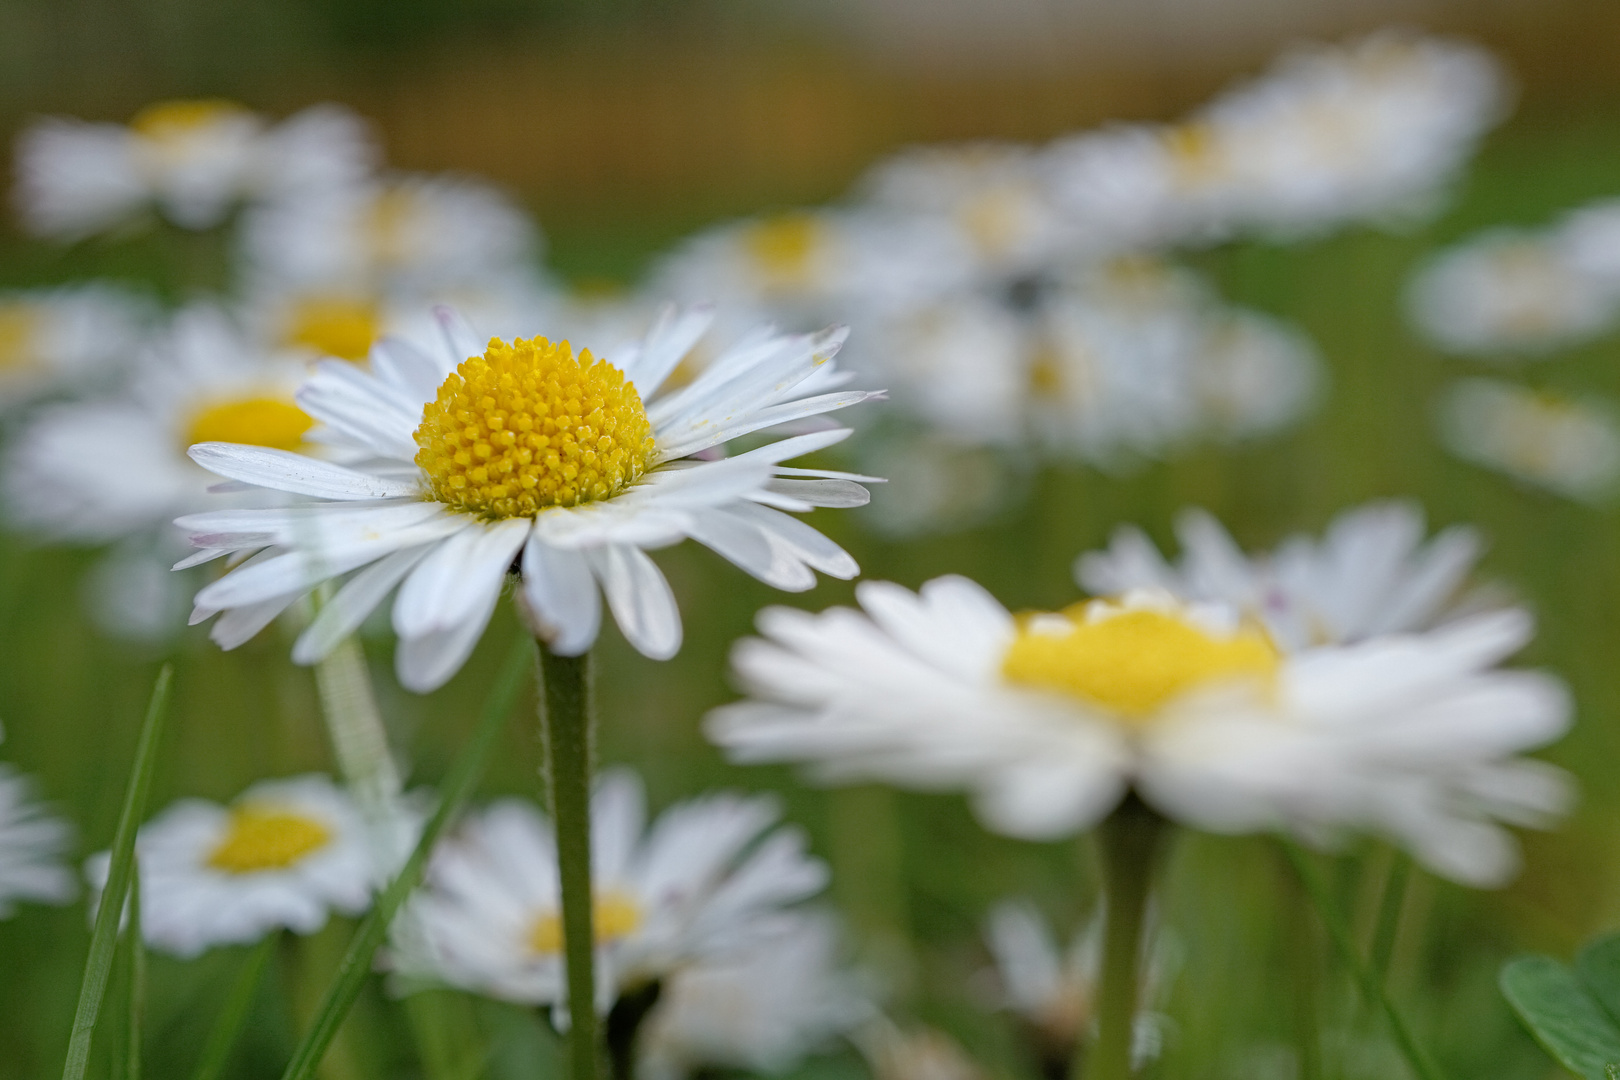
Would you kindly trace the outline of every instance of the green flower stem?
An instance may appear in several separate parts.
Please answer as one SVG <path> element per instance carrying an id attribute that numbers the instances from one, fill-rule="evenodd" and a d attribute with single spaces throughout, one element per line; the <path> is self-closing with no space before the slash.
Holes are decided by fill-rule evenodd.
<path id="1" fill-rule="evenodd" d="M 266 964 L 279 939 L 279 932 L 273 932 L 266 935 L 247 956 L 222 1006 L 218 1017 L 203 1048 L 193 1080 L 218 1080 L 222 1076 L 251 1009 Z"/>
<path id="2" fill-rule="evenodd" d="M 1139 972 L 1143 950 L 1143 933 L 1154 870 L 1167 828 L 1166 821 L 1132 794 L 1099 826 L 1097 837 L 1106 903 L 1104 949 L 1097 1009 L 1097 1033 L 1095 1043 L 1087 1050 L 1083 1040 L 1077 1044 L 1071 1076 L 1076 1080 L 1083 1074 L 1086 1080 L 1129 1080 L 1134 1022 L 1140 1001 Z"/>
<path id="3" fill-rule="evenodd" d="M 595 1008 L 593 906 L 590 840 L 590 797 L 592 750 L 588 656 L 566 657 L 555 655 L 542 641 L 539 651 L 543 690 L 542 725 L 544 733 L 550 806 L 555 827 L 561 895 L 562 919 L 570 1020 L 569 1045 L 573 1080 L 600 1080 L 598 1019 Z"/>
<path id="4" fill-rule="evenodd" d="M 386 730 L 376 704 L 364 655 L 358 640 L 351 636 L 316 665 L 315 674 L 323 711 L 339 768 L 364 812 L 375 821 L 390 821 L 402 782 L 388 745 Z"/>

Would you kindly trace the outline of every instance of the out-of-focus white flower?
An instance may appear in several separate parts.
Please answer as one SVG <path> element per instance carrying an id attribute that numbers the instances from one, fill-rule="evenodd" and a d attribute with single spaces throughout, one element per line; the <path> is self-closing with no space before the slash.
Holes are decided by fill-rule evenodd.
<path id="1" fill-rule="evenodd" d="M 1029 483 L 1026 469 L 1009 455 L 992 449 L 954 442 L 938 435 L 903 430 L 863 441 L 860 451 L 860 467 L 886 478 L 888 482 L 874 491 L 872 502 L 860 518 L 862 524 L 891 537 L 910 539 L 975 526 L 1014 502 Z"/>
<path id="2" fill-rule="evenodd" d="M 691 963 L 731 962 L 794 927 L 796 916 L 783 909 L 824 887 L 825 866 L 807 854 L 805 836 L 795 828 L 773 829 L 779 813 L 772 798 L 716 794 L 673 806 L 646 828 L 642 783 L 627 769 L 604 772 L 591 801 L 598 1010 L 606 1012 L 623 991 L 670 977 Z M 470 817 L 436 850 L 424 884 L 395 925 L 392 964 L 408 988 L 417 981 L 440 982 L 511 1001 L 562 1006 L 566 1000 L 557 862 L 551 825 L 532 804 L 511 798 Z"/>
<path id="3" fill-rule="evenodd" d="M 1570 498 L 1601 502 L 1613 494 L 1620 475 L 1620 425 L 1610 404 L 1589 398 L 1576 398 L 1487 379 L 1465 379 L 1446 389 L 1439 402 L 1439 429 L 1443 444 L 1459 457 Z"/>
<path id="4" fill-rule="evenodd" d="M 1169 565 L 1143 532 L 1132 525 L 1118 528 L 1107 551 L 1085 553 L 1075 563 L 1077 583 L 1096 596 L 1116 596 L 1142 588 L 1163 589 L 1191 603 L 1223 603 L 1262 623 L 1277 646 L 1292 651 L 1432 628 L 1474 606 L 1463 589 L 1483 545 L 1473 529 L 1453 525 L 1427 541 L 1422 508 L 1408 501 L 1373 502 L 1337 515 L 1320 540 L 1304 535 L 1290 536 L 1273 551 L 1247 556 L 1214 517 L 1200 510 L 1183 511 L 1175 528 L 1184 548 L 1179 562 Z"/>
<path id="5" fill-rule="evenodd" d="M 73 842 L 74 830 L 68 822 L 51 813 L 36 799 L 33 782 L 7 765 L 0 764 L 0 918 L 11 917 L 18 902 L 61 904 L 70 901 L 77 893 L 77 879 L 62 860 Z"/>
<path id="6" fill-rule="evenodd" d="M 1313 341 L 1297 328 L 1261 313 L 1226 307 L 1206 315 L 1202 345 L 1193 378 L 1202 428 L 1213 437 L 1237 440 L 1267 436 L 1295 425 L 1319 398 L 1324 382 L 1324 365 Z"/>
<path id="7" fill-rule="evenodd" d="M 1419 271 L 1409 287 L 1408 306 L 1413 322 L 1433 343 L 1450 352 L 1488 356 L 1502 353 L 1541 354 L 1591 338 L 1612 326 L 1620 315 L 1620 292 L 1613 283 L 1580 268 L 1557 231 L 1540 232 L 1494 229 L 1438 255 Z"/>
<path id="8" fill-rule="evenodd" d="M 90 284 L 65 287 L 0 293 L 0 406 L 10 405 L 36 395 L 57 390 L 81 395 L 131 365 L 149 328 L 151 311 L 141 299 L 109 284 Z"/>
<path id="9" fill-rule="evenodd" d="M 15 201 L 25 227 L 38 235 L 69 240 L 112 228 L 151 207 L 181 228 L 204 229 L 218 225 L 238 204 L 313 197 L 331 188 L 356 182 L 372 168 L 376 154 L 369 131 L 357 117 L 336 105 L 316 106 L 273 126 L 240 105 L 221 100 L 187 100 L 158 103 L 141 111 L 127 126 L 48 117 L 23 131 L 17 143 Z"/>
<path id="10" fill-rule="evenodd" d="M 1514 842 L 1498 822 L 1544 825 L 1566 809 L 1571 795 L 1563 772 L 1515 754 L 1557 739 L 1568 726 L 1570 709 L 1563 685 L 1548 675 L 1497 667 L 1530 638 L 1530 620 L 1515 609 L 1473 616 L 1427 632 L 1287 653 L 1231 608 L 1185 604 L 1162 592 L 1133 592 L 1118 602 L 1094 601 L 1060 613 L 1013 616 L 974 582 L 949 576 L 929 582 L 918 595 L 891 584 L 866 582 L 856 590 L 865 613 L 839 607 L 818 615 L 775 607 L 760 614 L 761 639 L 746 639 L 733 650 L 734 671 L 752 699 L 711 712 L 706 731 L 739 762 L 802 762 L 825 782 L 876 780 L 929 789 L 967 789 L 988 828 L 1018 837 L 1055 838 L 1088 828 L 1106 817 L 1131 790 L 1164 816 L 1215 833 L 1286 830 L 1318 844 L 1357 828 L 1388 834 L 1438 873 L 1479 886 L 1503 882 L 1518 865 Z"/>
<path id="11" fill-rule="evenodd" d="M 934 1028 L 918 1026 L 904 1031 L 888 1019 L 880 1017 L 861 1028 L 854 1039 L 865 1057 L 875 1080 L 985 1080 L 987 1073 L 951 1036 Z"/>
<path id="12" fill-rule="evenodd" d="M 378 868 L 363 819 L 349 797 L 322 774 L 256 783 L 228 806 L 199 799 L 180 799 L 141 828 L 135 844 L 140 870 L 142 928 L 149 945 L 183 957 L 195 956 L 214 946 L 251 943 L 282 927 L 306 935 L 321 929 L 332 911 L 353 915 L 366 910 L 381 877 L 393 868 Z M 86 862 L 86 876 L 97 891 L 105 884 L 110 858 L 104 851 Z"/>
<path id="13" fill-rule="evenodd" d="M 196 619 L 222 612 L 233 622 L 259 611 L 266 621 L 323 582 L 355 571 L 294 646 L 295 661 L 315 663 L 346 637 L 399 584 L 392 620 L 401 640 L 395 666 L 403 685 L 423 693 L 447 682 L 471 654 L 502 595 L 508 568 L 521 559 L 523 610 L 559 654 L 580 655 L 594 643 L 601 623 L 601 592 L 625 636 L 643 654 L 663 660 L 678 652 L 682 626 L 673 593 L 647 552 L 692 537 L 768 584 L 796 592 L 812 587 L 816 570 L 849 579 L 859 570 L 843 550 L 784 511 L 865 504 L 867 492 L 850 474 L 786 467 L 781 462 L 842 441 L 849 430 L 837 428 L 786 438 L 720 461 L 693 457 L 745 434 L 831 412 L 874 396 L 853 390 L 802 396 L 811 376 L 825 376 L 845 334 L 840 328 L 795 338 L 760 332 L 734 346 L 683 388 L 658 392 L 709 325 L 707 313 L 668 311 L 641 345 L 609 363 L 540 337 L 480 347 L 470 330 L 446 311 L 445 340 L 435 356 L 389 341 L 373 351 L 369 373 L 342 361 L 326 361 L 298 394 L 299 405 L 324 424 L 322 438 L 368 459 L 353 469 L 275 448 L 209 440 L 192 447 L 191 456 L 212 472 L 257 489 L 307 497 L 300 505 L 270 510 L 195 514 L 181 520 L 204 560 L 240 551 L 260 554 L 198 593 Z"/>
<path id="14" fill-rule="evenodd" d="M 794 913 L 784 918 L 782 930 L 736 953 L 681 968 L 664 981 L 656 1007 L 638 1037 L 637 1080 L 679 1080 L 707 1068 L 741 1069 L 766 1074 L 779 1074 L 872 1015 L 874 1007 L 862 979 L 838 966 L 840 942 L 835 921 L 819 913 Z"/>

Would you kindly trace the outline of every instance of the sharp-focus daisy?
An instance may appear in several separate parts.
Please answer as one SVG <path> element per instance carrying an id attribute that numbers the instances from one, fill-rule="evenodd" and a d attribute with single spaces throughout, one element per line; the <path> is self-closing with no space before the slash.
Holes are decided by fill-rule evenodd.
<path id="1" fill-rule="evenodd" d="M 1382 635 L 1427 629 L 1481 605 L 1481 595 L 1464 590 L 1483 543 L 1473 529 L 1454 525 L 1427 540 L 1423 511 L 1412 502 L 1374 502 L 1337 515 L 1320 540 L 1304 535 L 1291 536 L 1271 552 L 1247 556 L 1215 517 L 1197 509 L 1182 512 L 1175 526 L 1183 551 L 1178 563 L 1170 565 L 1141 530 L 1129 525 L 1117 530 L 1107 551 L 1083 554 L 1075 564 L 1077 583 L 1095 596 L 1121 595 L 1135 589 L 1160 589 L 1191 603 L 1220 603 L 1261 622 L 1277 647 L 1293 652 L 1319 645 L 1353 643 Z"/>
<path id="2" fill-rule="evenodd" d="M 17 143 L 15 199 L 25 227 L 39 235 L 71 240 L 118 225 L 151 207 L 175 224 L 192 230 L 217 226 L 238 203 L 304 198 L 357 181 L 371 169 L 376 151 L 364 123 L 344 109 L 328 105 L 312 107 L 272 127 L 241 105 L 215 99 L 160 102 L 141 111 L 127 126 L 56 118 L 42 120 L 23 132 Z"/>
<path id="3" fill-rule="evenodd" d="M 824 865 L 806 854 L 804 834 L 793 828 L 774 829 L 779 813 L 771 798 L 715 794 L 669 808 L 647 829 L 641 781 L 625 769 L 602 775 L 591 804 L 598 1010 L 606 1012 L 622 992 L 669 976 L 690 963 L 734 956 L 791 928 L 795 916 L 783 908 L 820 890 L 827 880 Z M 550 824 L 530 803 L 512 798 L 470 817 L 435 853 L 424 884 L 396 925 L 393 964 L 407 987 L 419 981 L 441 982 L 506 1000 L 563 1006 L 566 994 L 557 862 Z"/>
<path id="4" fill-rule="evenodd" d="M 77 893 L 77 879 L 62 860 L 73 842 L 74 830 L 69 823 L 52 814 L 36 800 L 32 781 L 6 765 L 0 764 L 0 918 L 10 917 L 19 901 L 60 904 L 71 900 Z"/>
<path id="5" fill-rule="evenodd" d="M 703 459 L 730 440 L 779 424 L 827 413 L 873 396 L 856 390 L 798 397 L 806 380 L 827 369 L 845 334 L 841 329 L 798 338 L 757 333 L 728 350 L 686 386 L 661 395 L 658 390 L 708 325 L 705 314 L 667 315 L 640 346 L 608 362 L 542 338 L 491 341 L 484 350 L 447 312 L 445 349 L 435 357 L 395 344 L 374 350 L 370 371 L 327 361 L 299 393 L 299 404 L 326 426 L 321 438 L 372 459 L 351 468 L 276 449 L 208 441 L 192 448 L 192 458 L 221 477 L 310 499 L 284 510 L 207 512 L 180 520 L 206 557 L 256 550 L 260 555 L 197 594 L 197 614 L 280 611 L 324 581 L 355 571 L 294 646 L 294 660 L 314 663 L 344 638 L 399 584 L 393 611 L 399 679 L 412 690 L 431 691 L 457 671 L 482 634 L 513 564 L 521 567 L 521 598 L 533 626 L 560 655 L 578 655 L 592 645 L 600 624 L 599 585 L 625 637 L 646 656 L 667 659 L 681 644 L 681 619 L 669 586 L 645 551 L 692 537 L 766 583 L 795 592 L 813 586 L 816 570 L 848 579 L 858 573 L 854 561 L 836 545 L 783 511 L 864 504 L 868 493 L 848 474 L 784 467 L 781 462 L 839 442 L 849 431 L 839 428 L 782 439 L 720 461 Z"/>
<path id="6" fill-rule="evenodd" d="M 150 323 L 148 307 L 138 298 L 112 285 L 90 284 L 58 288 L 0 293 L 0 408 L 41 394 L 60 390 L 79 395 L 107 381 L 137 354 Z"/>
<path id="7" fill-rule="evenodd" d="M 1498 883 L 1516 866 L 1515 844 L 1496 823 L 1542 824 L 1567 806 L 1564 774 L 1515 753 L 1556 739 L 1570 722 L 1568 698 L 1560 682 L 1544 674 L 1496 667 L 1530 638 L 1530 620 L 1513 609 L 1461 619 L 1420 635 L 1389 635 L 1350 645 L 1282 653 L 1262 630 L 1223 607 L 1184 604 L 1166 593 L 1149 592 L 1016 618 L 971 580 L 948 576 L 928 583 L 918 595 L 891 584 L 866 582 L 857 591 L 865 612 L 836 607 L 820 615 L 772 607 L 760 615 L 763 639 L 745 639 L 733 652 L 736 674 L 753 699 L 711 713 L 707 730 L 738 762 L 798 761 L 826 781 L 882 780 L 924 788 L 969 790 L 987 827 L 1022 838 L 1056 838 L 1096 825 L 1132 790 L 1159 814 L 1219 834 L 1285 829 L 1317 843 L 1354 828 L 1389 834 L 1437 872 L 1470 883 Z"/>
<path id="8" fill-rule="evenodd" d="M 739 952 L 682 968 L 664 982 L 656 1008 L 637 1037 L 636 1080 L 677 1080 L 712 1069 L 736 1069 L 778 1075 L 873 1014 L 870 991 L 861 978 L 839 966 L 840 940 L 834 920 L 819 913 L 795 913 L 781 931 Z"/>
<path id="9" fill-rule="evenodd" d="M 251 943 L 282 927 L 306 935 L 324 926 L 330 912 L 357 915 L 369 906 L 374 888 L 392 868 L 379 867 L 362 817 L 348 796 L 323 775 L 310 775 L 255 784 L 227 806 L 200 799 L 183 799 L 171 805 L 140 829 L 137 840 L 143 933 L 152 946 L 183 957 L 195 956 L 214 946 Z M 110 857 L 103 852 L 86 862 L 86 875 L 98 891 L 105 882 Z"/>
<path id="10" fill-rule="evenodd" d="M 1612 405 L 1594 398 L 1576 398 L 1552 392 L 1534 390 L 1498 380 L 1476 378 L 1461 380 L 1448 387 L 1439 401 L 1439 428 L 1442 443 L 1457 457 L 1504 473 L 1522 481 L 1574 499 L 1599 502 L 1612 497 L 1620 480 L 1620 422 Z"/>

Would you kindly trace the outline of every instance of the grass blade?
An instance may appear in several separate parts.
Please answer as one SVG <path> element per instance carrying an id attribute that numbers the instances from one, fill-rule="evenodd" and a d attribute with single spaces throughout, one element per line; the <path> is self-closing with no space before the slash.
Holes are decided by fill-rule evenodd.
<path id="1" fill-rule="evenodd" d="M 136 833 L 144 814 L 157 758 L 157 747 L 169 700 L 173 669 L 172 664 L 165 664 L 156 679 L 141 731 L 126 793 L 113 843 L 108 875 L 93 925 L 90 947 L 71 1033 L 63 1075 L 64 1080 L 83 1080 L 88 1063 L 92 1037 L 106 987 L 118 937 L 118 929 L 133 872 Z"/>
<path id="2" fill-rule="evenodd" d="M 439 802 L 409 859 L 363 919 L 322 1001 L 312 1025 L 290 1060 L 282 1080 L 310 1080 L 363 986 L 374 955 L 385 936 L 393 916 L 420 879 L 437 837 L 470 795 L 483 772 L 498 737 L 513 708 L 524 675 L 531 664 L 532 641 L 521 637 L 515 644 L 486 702 L 473 738 L 459 755 L 442 785 Z"/>
<path id="3" fill-rule="evenodd" d="M 246 1020 L 260 982 L 263 970 L 280 937 L 280 933 L 269 933 L 251 952 L 234 982 L 200 1056 L 194 1080 L 217 1080 L 223 1074 Z"/>
<path id="4" fill-rule="evenodd" d="M 125 1065 L 123 1075 L 126 1080 L 140 1080 L 146 972 L 146 957 L 142 932 L 139 857 L 133 861 L 128 901 L 128 920 L 124 932 L 127 966 L 128 1006 Z"/>

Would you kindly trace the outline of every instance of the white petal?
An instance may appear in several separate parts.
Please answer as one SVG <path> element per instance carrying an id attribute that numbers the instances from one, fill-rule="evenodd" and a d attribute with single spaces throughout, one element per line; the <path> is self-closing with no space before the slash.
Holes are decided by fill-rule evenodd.
<path id="1" fill-rule="evenodd" d="M 396 584 L 433 549 L 430 544 L 392 553 L 358 572 L 322 607 L 316 617 L 293 645 L 292 658 L 295 663 L 305 665 L 316 663 L 356 630 Z"/>
<path id="2" fill-rule="evenodd" d="M 493 613 L 499 594 L 498 588 L 490 593 L 481 607 L 473 611 L 459 624 L 418 637 L 401 639 L 396 654 L 396 673 L 402 685 L 413 692 L 426 693 L 439 688 L 459 670 L 478 642 Z"/>
<path id="3" fill-rule="evenodd" d="M 490 524 L 476 523 L 437 547 L 406 579 L 393 610 L 393 626 L 402 638 L 414 638 L 458 626 L 491 595 L 498 594 L 507 572 L 533 524 L 529 518 L 513 518 Z"/>
<path id="4" fill-rule="evenodd" d="M 585 556 L 576 549 L 554 547 L 544 543 L 537 531 L 531 534 L 524 548 L 522 560 L 523 589 L 531 610 L 553 634 L 548 646 L 558 655 L 575 656 L 584 653 L 595 641 L 600 628 L 601 606 L 598 586 Z"/>
<path id="5" fill-rule="evenodd" d="M 270 448 L 224 443 L 203 443 L 192 446 L 188 452 L 190 457 L 204 468 L 218 475 L 272 489 L 326 499 L 345 500 L 382 499 L 418 495 L 420 490 L 416 482 L 378 477 L 290 452 Z"/>
<path id="6" fill-rule="evenodd" d="M 650 557 L 638 548 L 620 543 L 586 550 L 593 571 L 601 582 L 610 608 L 624 636 L 638 651 L 652 659 L 669 659 L 679 651 L 682 634 L 678 608 L 667 581 Z"/>

